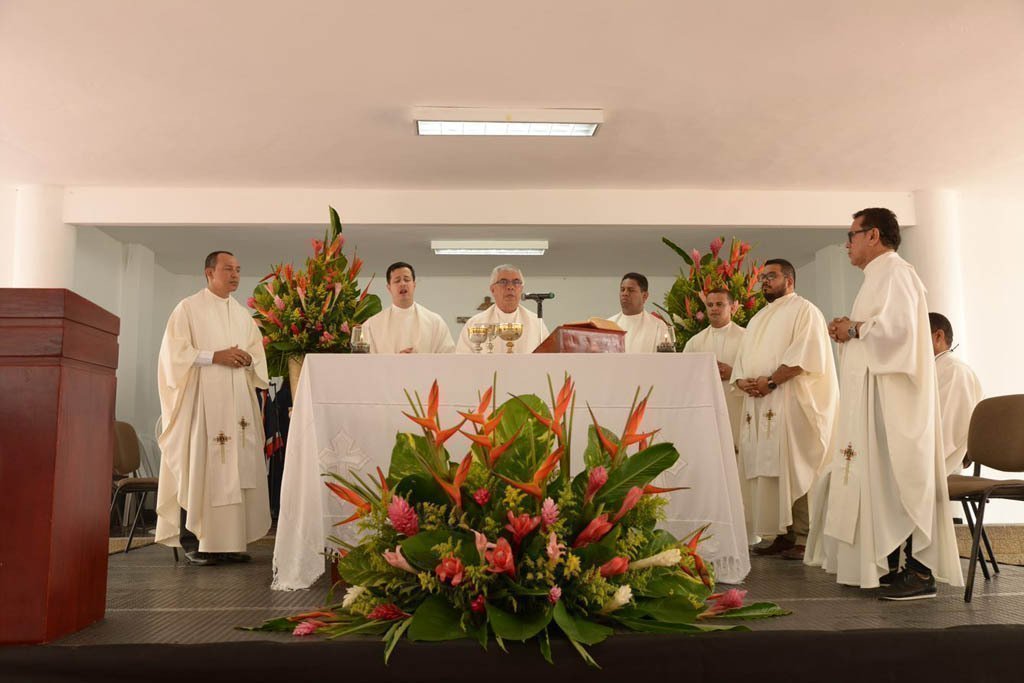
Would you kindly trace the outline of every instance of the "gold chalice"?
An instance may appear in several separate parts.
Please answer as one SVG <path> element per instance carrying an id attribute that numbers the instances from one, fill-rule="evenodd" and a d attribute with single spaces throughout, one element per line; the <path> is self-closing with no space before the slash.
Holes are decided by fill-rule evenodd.
<path id="1" fill-rule="evenodd" d="M 489 326 L 485 324 L 475 325 L 470 325 L 467 331 L 468 333 L 469 340 L 473 345 L 473 349 L 475 353 L 481 353 L 482 349 L 481 344 L 488 339 Z"/>
<path id="2" fill-rule="evenodd" d="M 493 354 L 494 344 L 494 340 L 497 336 L 497 331 L 498 323 L 487 323 L 488 333 L 487 349 L 489 354 Z"/>
<path id="3" fill-rule="evenodd" d="M 497 326 L 497 333 L 499 337 L 507 342 L 507 353 L 513 354 L 514 342 L 521 338 L 523 331 L 523 327 L 522 323 L 502 323 Z"/>

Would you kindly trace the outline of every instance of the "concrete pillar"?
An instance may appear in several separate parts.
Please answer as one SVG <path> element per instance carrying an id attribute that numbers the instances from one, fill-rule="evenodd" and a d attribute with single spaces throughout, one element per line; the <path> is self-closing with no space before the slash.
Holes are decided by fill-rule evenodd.
<path id="1" fill-rule="evenodd" d="M 62 187 L 35 185 L 16 186 L 14 213 L 11 287 L 49 288 L 73 288 L 76 238 L 76 227 L 63 223 L 63 208 L 64 192 Z"/>
<path id="2" fill-rule="evenodd" d="M 923 190 L 914 192 L 916 224 L 902 231 L 903 243 L 898 252 L 913 265 L 926 287 L 929 311 L 941 313 L 950 319 L 954 332 L 954 343 L 963 346 L 958 354 L 962 358 L 966 358 L 964 341 L 969 337 L 965 322 L 963 263 L 961 248 L 961 233 L 959 215 L 959 194 L 952 190 Z"/>

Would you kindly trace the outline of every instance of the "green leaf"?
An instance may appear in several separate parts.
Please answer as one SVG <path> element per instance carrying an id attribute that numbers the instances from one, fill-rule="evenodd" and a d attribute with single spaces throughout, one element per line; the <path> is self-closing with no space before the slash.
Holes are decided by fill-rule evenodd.
<path id="1" fill-rule="evenodd" d="M 546 609 L 534 614 L 514 614 L 506 612 L 489 603 L 486 607 L 490 625 L 496 635 L 502 639 L 524 641 L 536 635 L 550 623 L 552 616 L 552 610 Z"/>
<path id="2" fill-rule="evenodd" d="M 358 303 L 353 314 L 353 321 L 357 323 L 364 322 L 381 311 L 382 307 L 380 298 L 374 294 L 369 294 Z"/>
<path id="3" fill-rule="evenodd" d="M 421 459 L 432 459 L 432 452 L 428 443 L 424 436 L 410 433 L 400 432 L 395 435 L 395 443 L 392 450 L 391 459 L 387 480 L 392 486 L 405 477 L 412 475 L 425 474 L 429 476 L 429 472 L 425 472 Z"/>
<path id="4" fill-rule="evenodd" d="M 613 628 L 570 615 L 563 602 L 559 601 L 555 606 L 553 612 L 554 620 L 561 629 L 571 640 L 588 645 L 598 644 L 613 634 Z"/>
<path id="5" fill-rule="evenodd" d="M 437 565 L 440 559 L 432 549 L 436 545 L 453 540 L 452 532 L 445 530 L 435 530 L 433 531 L 422 531 L 414 536 L 404 539 L 400 544 L 402 548 L 403 555 L 415 568 L 426 571 L 432 571 Z"/>
<path id="6" fill-rule="evenodd" d="M 732 619 L 755 619 L 789 615 L 792 612 L 784 609 L 773 603 L 764 602 L 750 604 L 715 616 L 714 618 L 719 619 L 725 618 Z"/>
<path id="7" fill-rule="evenodd" d="M 359 546 L 337 561 L 338 571 L 343 580 L 349 585 L 356 586 L 372 587 L 382 585 L 389 581 L 389 577 L 372 566 L 369 552 L 366 546 Z"/>
<path id="8" fill-rule="evenodd" d="M 548 631 L 546 627 L 539 638 L 540 649 L 543 657 L 550 664 L 554 664 L 551 649 Z"/>
<path id="9" fill-rule="evenodd" d="M 238 627 L 239 630 L 250 631 L 260 631 L 281 632 L 285 631 L 292 632 L 298 623 L 291 621 L 287 618 L 283 617 L 269 620 L 258 626 L 254 627 Z"/>
<path id="10" fill-rule="evenodd" d="M 584 660 L 588 665 L 598 669 L 602 669 L 599 665 L 582 645 L 582 644 L 577 641 L 570 638 L 570 642 Z"/>
<path id="11" fill-rule="evenodd" d="M 587 444 L 584 453 L 584 463 L 588 469 L 600 466 L 610 467 L 611 462 L 611 458 L 602 448 L 598 439 L 596 427 L 592 423 L 588 428 Z M 602 427 L 602 432 L 607 440 L 616 446 L 620 444 L 618 436 L 606 428 Z"/>
<path id="12" fill-rule="evenodd" d="M 510 399 L 498 407 L 498 411 L 505 410 L 502 419 L 496 430 L 497 443 L 504 443 L 509 439 L 524 425 L 514 443 L 501 457 L 495 467 L 496 472 L 518 481 L 529 481 L 543 460 L 551 451 L 553 436 L 549 429 L 535 419 L 523 404 L 525 403 L 536 412 L 546 418 L 550 418 L 550 411 L 540 398 L 534 395 L 525 395 Z"/>
<path id="13" fill-rule="evenodd" d="M 700 262 L 701 266 L 706 266 L 711 263 L 713 258 L 712 253 L 708 252 L 701 258 Z"/>
<path id="14" fill-rule="evenodd" d="M 329 206 L 330 222 L 330 228 L 329 239 L 325 239 L 325 248 L 330 245 L 330 244 L 337 235 L 342 232 L 342 226 L 339 214 L 333 206 Z"/>
<path id="15" fill-rule="evenodd" d="M 617 525 L 599 541 L 578 549 L 572 551 L 580 557 L 583 567 L 599 566 L 607 562 L 616 556 L 616 547 L 621 531 L 622 527 Z"/>
<path id="16" fill-rule="evenodd" d="M 660 598 L 649 600 L 638 600 L 633 611 L 646 615 L 658 621 L 677 624 L 686 623 L 694 623 L 700 610 L 696 607 L 684 596 L 671 596 L 673 597 Z"/>
<path id="17" fill-rule="evenodd" d="M 387 665 L 392 652 L 406 630 L 412 622 L 413 618 L 408 618 L 397 624 L 390 630 L 384 639 L 387 644 L 384 655 L 385 666 Z"/>
<path id="18" fill-rule="evenodd" d="M 724 627 L 715 625 L 681 623 L 677 624 L 661 622 L 648 619 L 640 619 L 628 617 L 619 617 L 613 614 L 612 618 L 622 625 L 632 630 L 653 633 L 698 633 L 710 631 L 733 630 L 749 630 L 748 628 L 738 625 Z"/>
<path id="19" fill-rule="evenodd" d="M 677 569 L 660 568 L 655 570 L 652 577 L 637 594 L 645 597 L 656 598 L 693 595 L 702 601 L 707 593 L 706 587 L 700 582 L 694 582 Z"/>
<path id="20" fill-rule="evenodd" d="M 642 488 L 653 481 L 659 474 L 672 466 L 679 459 L 679 454 L 672 443 L 656 443 L 630 457 L 609 473 L 608 481 L 595 496 L 595 501 L 604 503 L 610 508 L 617 509 L 628 491 L 634 487 Z"/>
<path id="21" fill-rule="evenodd" d="M 395 493 L 411 503 L 420 503 L 427 502 L 444 505 L 449 503 L 449 499 L 440 486 L 431 476 L 424 474 L 412 474 L 401 479 L 395 486 Z"/>
<path id="22" fill-rule="evenodd" d="M 431 595 L 416 609 L 408 629 L 408 636 L 411 641 L 442 641 L 460 639 L 468 636 L 460 627 L 461 614 L 440 595 Z"/>
<path id="23" fill-rule="evenodd" d="M 664 236 L 661 241 L 668 246 L 681 256 L 688 265 L 693 266 L 694 264 L 693 260 L 689 254 L 683 249 Z"/>

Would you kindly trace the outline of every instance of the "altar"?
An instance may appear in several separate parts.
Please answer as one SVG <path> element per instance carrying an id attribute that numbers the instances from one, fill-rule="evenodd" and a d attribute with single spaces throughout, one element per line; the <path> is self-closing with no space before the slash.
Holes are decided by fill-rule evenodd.
<path id="1" fill-rule="evenodd" d="M 308 354 L 295 399 L 287 447 L 273 564 L 273 588 L 281 591 L 307 588 L 323 573 L 328 534 L 355 541 L 356 523 L 338 527 L 332 526 L 351 514 L 324 485 L 323 473 L 355 471 L 369 476 L 378 465 L 386 472 L 397 432 L 419 433 L 419 428 L 401 414 L 410 410 L 405 391 L 425 397 L 435 378 L 440 386 L 440 417 L 442 427 L 454 426 L 460 419 L 455 411 L 476 408 L 478 396 L 497 375 L 496 394 L 499 405 L 512 394 L 536 394 L 549 403 L 548 376 L 557 390 L 567 372 L 576 382 L 572 464 L 573 475 L 583 468 L 582 453 L 590 423 L 588 404 L 602 425 L 620 434 L 638 386 L 642 394 L 653 387 L 643 424 L 645 431 L 661 428 L 654 440 L 672 442 L 680 453 L 679 461 L 655 481 L 655 485 L 690 487 L 670 494 L 662 527 L 680 537 L 707 523 L 711 525 L 701 545 L 701 554 L 715 564 L 719 582 L 742 583 L 750 568 L 743 510 L 729 418 L 713 354 L 690 354 L 414 355 Z M 458 433 L 445 446 L 459 460 L 469 451 L 470 441 Z"/>

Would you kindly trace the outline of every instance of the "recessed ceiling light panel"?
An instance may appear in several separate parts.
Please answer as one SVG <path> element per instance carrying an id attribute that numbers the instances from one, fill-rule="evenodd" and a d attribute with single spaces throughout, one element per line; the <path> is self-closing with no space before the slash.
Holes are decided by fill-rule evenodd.
<path id="1" fill-rule="evenodd" d="M 536 255 L 543 255 L 548 247 L 548 242 L 544 240 L 492 240 L 432 240 L 431 247 L 435 254 L 440 255 L 513 255 L 517 256 Z"/>
<path id="2" fill-rule="evenodd" d="M 436 107 L 419 107 L 414 112 L 418 134 L 424 136 L 521 136 L 544 137 L 592 137 L 603 120 L 603 111 L 595 109 L 503 109 Z"/>

